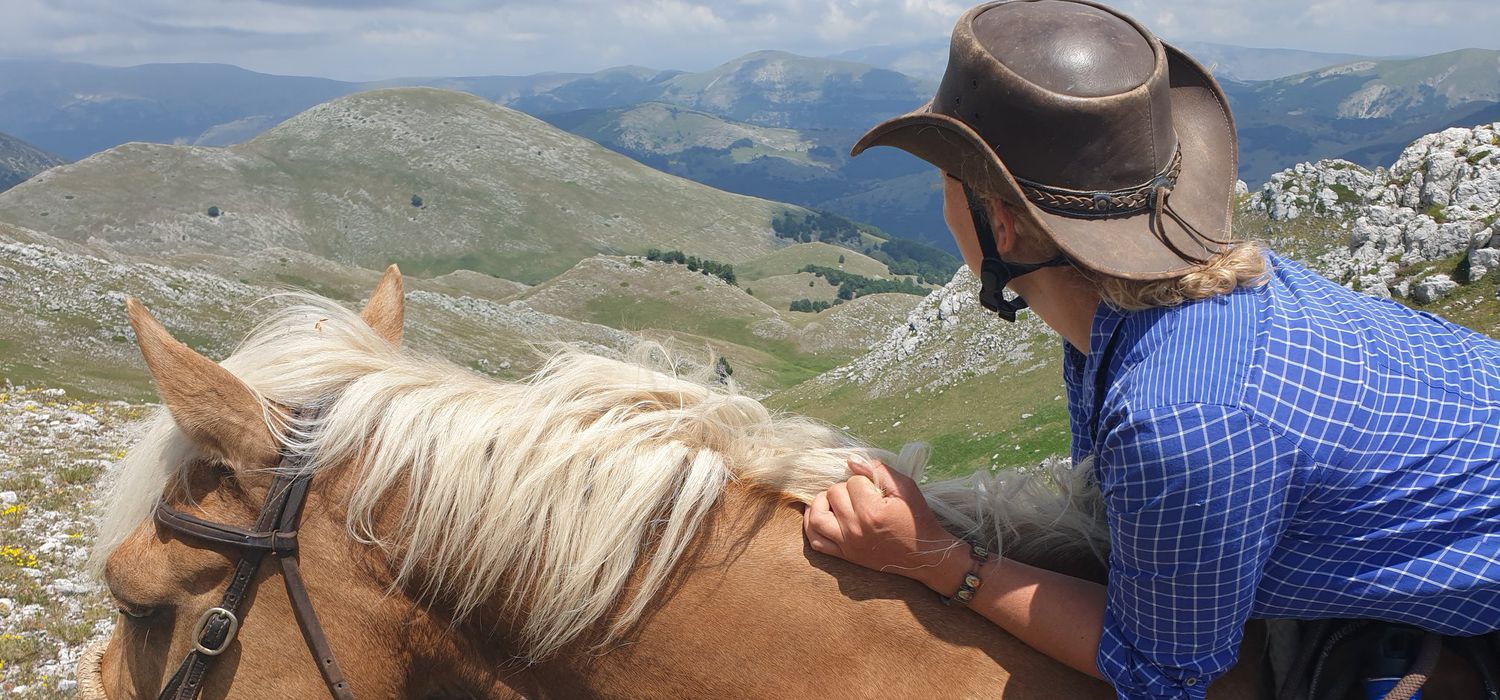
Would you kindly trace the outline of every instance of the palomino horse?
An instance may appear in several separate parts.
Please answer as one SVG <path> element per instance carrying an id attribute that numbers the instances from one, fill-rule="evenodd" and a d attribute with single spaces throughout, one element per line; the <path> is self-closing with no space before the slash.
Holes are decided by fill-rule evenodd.
<path id="1" fill-rule="evenodd" d="M 297 532 L 305 590 L 354 695 L 361 698 L 756 698 L 816 695 L 837 698 L 1110 698 L 1113 690 L 1028 648 L 971 612 L 946 606 L 919 584 L 814 553 L 803 542 L 800 509 L 816 492 L 847 476 L 845 460 L 854 451 L 891 459 L 811 420 L 771 415 L 758 401 L 634 365 L 579 353 L 562 353 L 526 383 L 502 383 L 400 349 L 403 309 L 400 275 L 391 268 L 360 316 L 311 297 L 264 323 L 222 367 L 188 349 L 133 300 L 128 313 L 166 409 L 115 471 L 95 559 L 122 614 L 107 644 L 81 664 L 80 688 L 85 698 L 156 697 L 194 641 L 194 624 L 219 603 L 241 551 L 228 545 L 191 540 L 152 519 L 159 502 L 206 521 L 250 527 L 265 502 L 282 452 L 307 455 L 300 468 L 315 474 Z M 274 566 L 260 566 L 250 579 L 238 626 L 203 679 L 204 697 L 313 698 L 329 695 Z M 1057 550 L 1058 537 L 993 513 L 966 512 L 957 488 L 934 488 L 941 511 L 961 528 L 1005 522 L 1009 532 L 1035 534 L 1032 550 Z M 1213 688 L 1217 697 L 1249 696 L 1252 658 Z M 1057 521 L 1058 512 L 1028 506 L 1038 520 Z M 1025 537 L 1012 537 L 1010 556 L 1025 556 Z M 320 406 L 315 418 L 292 409 Z"/>

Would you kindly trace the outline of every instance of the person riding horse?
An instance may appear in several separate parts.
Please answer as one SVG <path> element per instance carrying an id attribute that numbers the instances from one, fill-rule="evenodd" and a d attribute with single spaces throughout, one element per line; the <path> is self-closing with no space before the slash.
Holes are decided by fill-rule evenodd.
<path id="1" fill-rule="evenodd" d="M 1479 636 L 1500 626 L 1500 342 L 1397 303 L 1356 293 L 1252 242 L 1233 242 L 1231 230 L 1238 146 L 1225 94 L 1205 69 L 1124 14 L 1085 0 L 1016 0 L 983 4 L 964 13 L 953 34 L 948 68 L 931 103 L 874 127 L 853 148 L 854 156 L 874 146 L 900 147 L 942 169 L 946 219 L 968 266 L 980 277 L 982 304 L 1010 321 L 1027 305 L 1062 337 L 1073 459 L 1092 458 L 1111 537 L 1107 586 L 995 557 L 946 533 L 906 476 L 876 464 L 850 463 L 854 476 L 822 493 L 805 513 L 805 533 L 813 550 L 916 579 L 1062 662 L 1108 681 L 1122 698 L 1198 698 L 1235 662 L 1247 618 L 1360 618 L 1398 622 L 1446 635 Z"/>

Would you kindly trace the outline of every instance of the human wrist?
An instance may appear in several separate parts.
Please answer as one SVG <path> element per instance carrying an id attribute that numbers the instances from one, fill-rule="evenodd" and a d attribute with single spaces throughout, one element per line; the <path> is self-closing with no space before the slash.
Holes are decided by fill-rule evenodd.
<path id="1" fill-rule="evenodd" d="M 968 543 L 954 536 L 938 548 L 931 550 L 928 554 L 933 560 L 914 570 L 915 578 L 932 590 L 944 596 L 952 595 L 961 584 L 964 576 L 969 572 L 973 562 L 970 556 Z"/>

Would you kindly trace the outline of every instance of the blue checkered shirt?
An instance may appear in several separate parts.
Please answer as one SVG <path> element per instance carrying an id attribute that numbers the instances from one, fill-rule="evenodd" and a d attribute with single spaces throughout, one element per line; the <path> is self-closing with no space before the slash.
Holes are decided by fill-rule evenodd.
<path id="1" fill-rule="evenodd" d="M 1208 684 L 1234 664 L 1246 618 L 1372 618 L 1403 622 L 1446 634 L 1473 635 L 1500 628 L 1500 342 L 1432 316 L 1346 289 L 1273 254 L 1268 284 L 1173 308 L 1124 313 L 1101 305 L 1094 320 L 1088 356 L 1067 345 L 1065 364 L 1075 461 L 1093 453 L 1112 536 L 1107 608 L 1096 666 L 1124 698 L 1203 698 Z"/>

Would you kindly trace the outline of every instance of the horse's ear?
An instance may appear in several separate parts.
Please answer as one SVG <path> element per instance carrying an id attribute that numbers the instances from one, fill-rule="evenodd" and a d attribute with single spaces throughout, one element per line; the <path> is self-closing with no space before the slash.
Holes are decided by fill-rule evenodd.
<path id="1" fill-rule="evenodd" d="M 136 299 L 130 297 L 126 303 L 128 319 L 136 334 L 138 344 L 161 397 L 177 424 L 195 443 L 237 467 L 259 466 L 273 462 L 279 453 L 277 442 L 266 423 L 264 405 L 249 387 L 227 370 L 173 338 L 163 325 Z"/>
<path id="2" fill-rule="evenodd" d="M 392 264 L 387 269 L 361 312 L 361 318 L 380 335 L 395 345 L 400 345 L 403 333 L 404 317 L 404 285 L 398 265 Z"/>

